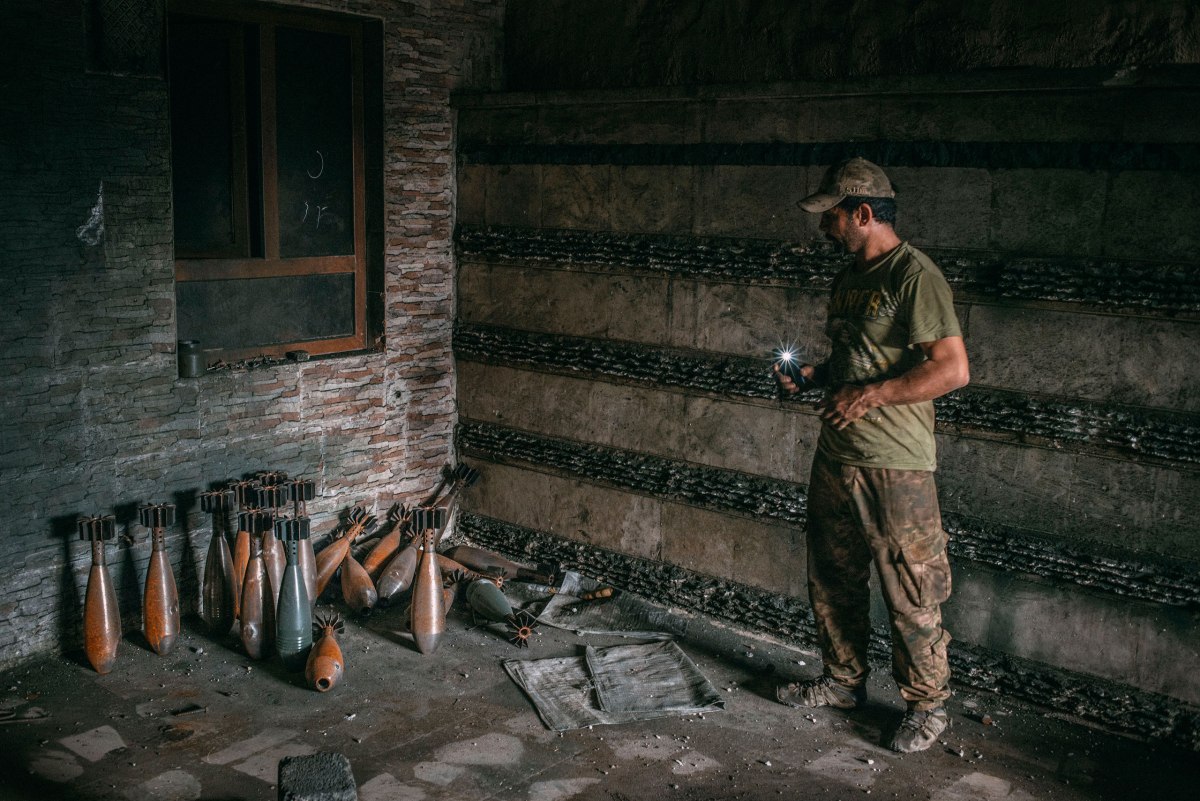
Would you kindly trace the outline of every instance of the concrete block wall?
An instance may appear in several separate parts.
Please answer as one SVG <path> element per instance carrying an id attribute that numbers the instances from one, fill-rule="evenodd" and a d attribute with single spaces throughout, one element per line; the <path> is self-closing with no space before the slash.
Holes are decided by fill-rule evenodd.
<path id="1" fill-rule="evenodd" d="M 793 341 L 812 359 L 824 356 L 824 297 L 841 258 L 820 241 L 815 220 L 795 208 L 835 159 L 861 153 L 886 165 L 899 187 L 900 233 L 938 259 L 953 284 L 972 362 L 972 385 L 939 404 L 940 493 L 952 545 L 957 590 L 945 613 L 963 654 L 1004 659 L 1154 697 L 1172 712 L 1193 721 L 1200 701 L 1200 542 L 1197 538 L 1200 424 L 1196 375 L 1188 367 L 1200 341 L 1200 276 L 1185 212 L 1199 201 L 1200 142 L 1191 123 L 1171 112 L 1200 100 L 1196 71 L 1183 66 L 1144 73 L 1133 85 L 1087 69 L 796 81 L 789 84 L 631 88 L 597 78 L 602 90 L 553 91 L 523 72 L 537 91 L 459 96 L 458 292 L 459 448 L 485 465 L 486 480 L 465 496 L 464 532 L 529 559 L 553 551 L 614 577 L 649 575 L 661 564 L 716 592 L 804 596 L 803 504 L 818 421 L 808 403 L 777 400 L 766 373 L 772 348 Z M 760 615 L 759 608 L 717 612 L 740 624 Z M 685 605 L 668 585 L 633 587 Z M 1153 197 L 1179 199 L 1177 209 L 1161 208 Z"/>
<path id="2" fill-rule="evenodd" d="M 506 22 L 507 85 L 511 89 L 542 91 L 547 90 L 738 84 L 870 76 L 945 75 L 979 69 L 1102 67 L 1130 72 L 1146 65 L 1193 63 L 1200 57 L 1199 23 L 1188 0 L 1127 3 L 1120 0 L 1093 0 L 1087 4 L 1048 2 L 1033 6 L 1021 0 L 912 0 L 883 6 L 867 0 L 657 0 L 509 0 Z"/>
<path id="3" fill-rule="evenodd" d="M 140 598 L 150 546 L 147 534 L 136 525 L 136 505 L 153 501 L 178 502 L 183 522 L 167 539 L 185 607 L 193 606 L 210 532 L 195 495 L 219 481 L 270 467 L 317 480 L 318 499 L 308 507 L 322 539 L 353 504 L 380 510 L 426 493 L 453 452 L 454 382 L 452 375 L 454 135 L 449 93 L 458 88 L 490 89 L 499 86 L 502 3 L 486 0 L 455 2 L 309 2 L 305 5 L 383 19 L 385 345 L 375 352 L 179 380 L 176 365 L 168 88 L 163 77 L 90 72 L 83 10 L 78 0 L 20 1 L 5 7 L 8 30 L 5 89 L 0 104 L 0 184 L 0 294 L 7 300 L 0 353 L 0 484 L 8 504 L 0 538 L 6 555 L 0 568 L 0 666 L 52 648 L 76 651 L 90 553 L 74 536 L 76 515 L 115 513 L 132 544 L 120 538 L 108 550 L 127 632 L 140 627 Z M 98 211 L 101 185 L 103 232 L 84 228 Z"/>

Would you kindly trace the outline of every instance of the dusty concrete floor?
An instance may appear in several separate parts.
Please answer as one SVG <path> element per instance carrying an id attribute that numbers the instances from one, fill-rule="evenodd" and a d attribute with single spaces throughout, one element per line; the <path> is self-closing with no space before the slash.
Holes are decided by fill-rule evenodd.
<path id="1" fill-rule="evenodd" d="M 82 653 L 45 659 L 0 676 L 0 707 L 19 718 L 45 710 L 48 718 L 0 723 L 1 799 L 274 799 L 277 762 L 282 756 L 327 750 L 341 752 L 351 761 L 362 801 L 420 801 L 424 799 L 661 800 L 876 797 L 944 801 L 1059 799 L 1194 799 L 1200 773 L 1197 755 L 1175 752 L 1091 729 L 1006 698 L 960 690 L 950 706 L 954 724 L 940 744 L 924 754 L 900 756 L 880 747 L 902 709 L 886 676 L 873 677 L 869 707 L 852 713 L 792 710 L 767 699 L 779 672 L 815 672 L 814 656 L 694 620 L 684 647 L 728 701 L 724 712 L 559 733 L 545 730 L 531 704 L 500 668 L 501 660 L 574 655 L 583 646 L 627 641 L 541 629 L 529 650 L 517 650 L 496 630 L 473 628 L 461 611 L 452 612 L 447 633 L 435 655 L 421 656 L 397 629 L 400 613 L 385 610 L 366 621 L 350 621 L 342 641 L 348 668 L 342 684 L 327 694 L 314 693 L 276 661 L 254 662 L 240 654 L 233 639 L 211 639 L 193 619 L 170 656 L 156 657 L 133 632 L 123 641 L 116 670 L 102 678 L 84 664 Z"/>

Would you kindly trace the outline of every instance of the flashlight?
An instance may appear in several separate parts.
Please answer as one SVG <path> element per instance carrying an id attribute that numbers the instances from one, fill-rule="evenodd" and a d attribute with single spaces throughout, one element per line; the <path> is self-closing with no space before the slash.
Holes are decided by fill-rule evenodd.
<path id="1" fill-rule="evenodd" d="M 799 386 L 804 384 L 807 380 L 800 372 L 801 365 L 795 352 L 789 348 L 782 348 L 774 351 L 773 355 L 774 359 L 779 365 L 779 372 L 786 376 Z"/>

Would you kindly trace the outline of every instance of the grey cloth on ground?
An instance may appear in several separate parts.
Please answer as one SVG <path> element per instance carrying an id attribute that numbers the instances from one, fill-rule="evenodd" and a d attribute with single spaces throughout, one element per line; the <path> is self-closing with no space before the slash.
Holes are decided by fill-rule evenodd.
<path id="1" fill-rule="evenodd" d="M 611 599 L 587 602 L 580 602 L 579 595 L 605 586 L 573 571 L 565 571 L 557 594 L 552 597 L 537 618 L 543 623 L 582 634 L 604 634 L 658 640 L 681 636 L 686 632 L 683 624 L 666 610 L 657 608 L 624 592 Z"/>
<path id="2" fill-rule="evenodd" d="M 594 681 L 599 706 L 608 713 L 654 710 L 688 713 L 701 709 L 723 708 L 724 703 L 713 686 L 701 673 L 693 661 L 672 641 L 640 645 L 623 645 L 599 649 L 586 647 L 585 658 Z"/>
<path id="3" fill-rule="evenodd" d="M 585 656 L 531 660 L 506 660 L 504 666 L 509 675 L 528 695 L 546 726 L 556 732 L 594 725 L 623 723 L 670 716 L 723 710 L 724 703 L 713 686 L 675 643 L 670 641 L 595 649 L 588 646 Z"/>

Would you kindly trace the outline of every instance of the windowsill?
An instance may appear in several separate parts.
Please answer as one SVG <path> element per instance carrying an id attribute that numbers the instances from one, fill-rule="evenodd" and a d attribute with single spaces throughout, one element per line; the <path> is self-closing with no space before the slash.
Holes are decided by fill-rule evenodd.
<path id="1" fill-rule="evenodd" d="M 264 355 L 228 362 L 219 361 L 206 369 L 204 373 L 193 377 L 180 377 L 176 380 L 186 381 L 197 380 L 223 374 L 254 371 L 291 365 L 300 366 L 310 363 L 369 356 L 383 353 L 385 348 L 381 347 L 321 354 L 310 354 L 305 358 L 279 357 Z"/>

